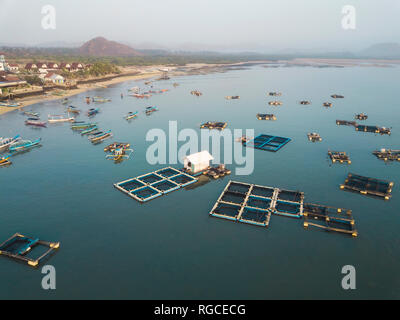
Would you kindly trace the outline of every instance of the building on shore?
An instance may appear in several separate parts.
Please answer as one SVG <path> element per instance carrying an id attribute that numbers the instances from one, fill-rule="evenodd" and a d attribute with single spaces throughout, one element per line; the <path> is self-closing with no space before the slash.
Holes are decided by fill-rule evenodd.
<path id="1" fill-rule="evenodd" d="M 63 85 L 65 82 L 65 78 L 62 76 L 52 72 L 48 72 L 50 73 L 40 75 L 39 78 L 41 78 L 44 83 L 52 83 L 58 85 Z"/>

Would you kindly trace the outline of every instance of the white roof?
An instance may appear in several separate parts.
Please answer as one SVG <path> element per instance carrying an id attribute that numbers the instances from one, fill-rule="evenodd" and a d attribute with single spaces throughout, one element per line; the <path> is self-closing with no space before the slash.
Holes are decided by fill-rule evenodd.
<path id="1" fill-rule="evenodd" d="M 205 150 L 203 151 L 189 155 L 185 158 L 189 161 L 194 164 L 207 162 L 214 159 L 208 151 Z"/>

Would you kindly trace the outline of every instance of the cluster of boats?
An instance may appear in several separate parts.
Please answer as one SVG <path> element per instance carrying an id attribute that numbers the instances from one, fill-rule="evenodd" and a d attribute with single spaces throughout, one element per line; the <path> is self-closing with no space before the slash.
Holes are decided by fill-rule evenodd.
<path id="1" fill-rule="evenodd" d="M 40 145 L 41 137 L 33 141 L 29 140 L 24 140 L 18 135 L 14 136 L 16 137 L 10 138 L 0 138 L 0 153 L 9 152 L 9 153 L 0 157 L 0 166 L 11 165 L 10 157 L 19 152 L 25 151 L 32 148 Z"/>
<path id="2" fill-rule="evenodd" d="M 133 149 L 130 149 L 130 143 L 125 143 L 115 142 L 111 144 L 104 148 L 104 152 L 108 153 L 110 153 L 106 155 L 106 159 L 112 160 L 117 163 L 121 162 L 126 159 L 129 159 L 132 153 L 133 153 Z"/>

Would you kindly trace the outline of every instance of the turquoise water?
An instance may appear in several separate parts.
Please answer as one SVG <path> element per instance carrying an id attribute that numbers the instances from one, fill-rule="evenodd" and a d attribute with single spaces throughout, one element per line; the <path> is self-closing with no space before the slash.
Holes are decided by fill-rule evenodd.
<path id="1" fill-rule="evenodd" d="M 0 298 L 31 298 L 196 299 L 343 298 L 400 298 L 400 256 L 398 231 L 400 226 L 400 163 L 384 164 L 370 153 L 381 147 L 400 149 L 398 88 L 399 68 L 315 68 L 299 67 L 270 69 L 255 67 L 250 69 L 210 75 L 183 77 L 157 83 L 157 88 L 171 88 L 168 93 L 154 96 L 148 100 L 137 100 L 127 96 L 120 98 L 120 93 L 143 82 L 127 82 L 105 89 L 97 89 L 71 98 L 72 104 L 84 110 L 90 108 L 84 102 L 84 97 L 97 95 L 112 98 L 112 102 L 99 105 L 102 112 L 93 119 L 105 130 L 113 129 L 114 138 L 94 147 L 85 137 L 71 131 L 68 124 L 50 125 L 42 130 L 25 127 L 23 123 L 25 117 L 15 112 L 0 117 L 0 136 L 12 136 L 18 133 L 28 139 L 42 138 L 42 147 L 14 157 L 12 166 L 0 169 L 0 241 L 17 232 L 51 241 L 61 241 L 61 248 L 46 263 L 55 266 L 57 274 L 57 289 L 51 292 L 41 289 L 41 271 L 0 256 L 0 272 L 2 279 Z M 168 120 L 178 120 L 178 129 L 191 128 L 197 130 L 201 121 L 228 121 L 228 128 L 254 128 L 256 133 L 273 134 L 291 138 L 291 142 L 276 154 L 255 150 L 255 171 L 249 176 L 230 176 L 191 190 L 179 190 L 144 204 L 139 203 L 113 188 L 113 183 L 152 171 L 164 165 L 148 165 L 145 156 L 149 142 L 145 141 L 146 132 L 153 128 L 168 129 Z M 304 191 L 306 201 L 352 209 L 359 234 L 357 238 L 312 229 L 304 231 L 301 220 L 272 216 L 269 229 L 250 226 L 209 217 L 208 213 L 229 179 Z M 393 198 L 387 202 L 339 190 L 348 172 L 394 181 Z M 392 127 L 392 136 L 384 136 L 355 132 L 353 128 L 335 125 L 335 119 L 352 120 L 355 113 L 368 113 L 367 124 Z M 132 158 L 118 165 L 105 159 L 103 147 L 112 140 L 130 142 L 135 151 Z M 357 272 L 357 290 L 346 291 L 341 288 L 341 270 L 344 265 L 354 265 Z M 347 151 L 351 155 L 352 165 L 331 165 L 327 158 L 327 149 Z M 54 101 L 27 107 L 41 113 L 42 117 L 63 112 L 64 106 Z M 282 91 L 282 107 L 267 107 L 267 91 Z M 277 121 L 257 121 L 255 114 L 260 113 L 276 113 Z M 313 131 L 320 133 L 324 141 L 310 144 L 305 134 Z M 141 112 L 147 105 L 157 105 L 161 110 L 148 117 Z M 140 110 L 139 118 L 129 123 L 122 118 L 127 112 Z M 241 95 L 241 100 L 228 101 L 223 98 L 227 95 Z M 298 100 L 311 99 L 312 106 L 299 106 Z M 321 106 L 324 101 L 332 101 L 335 105 L 328 110 Z M 188 93 L 196 88 L 204 94 L 198 98 Z M 345 99 L 330 99 L 332 93 L 344 94 Z M 173 89 L 172 82 L 179 82 L 180 86 Z"/>

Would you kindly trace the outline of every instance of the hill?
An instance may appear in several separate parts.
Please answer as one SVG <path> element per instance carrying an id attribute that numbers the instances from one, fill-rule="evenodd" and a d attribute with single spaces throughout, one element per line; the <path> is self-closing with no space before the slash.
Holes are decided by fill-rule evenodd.
<path id="1" fill-rule="evenodd" d="M 137 56 L 144 55 L 129 46 L 114 41 L 110 41 L 102 37 L 97 37 L 84 43 L 82 46 L 77 49 L 77 53 L 84 56 L 113 56 L 118 57 Z"/>

